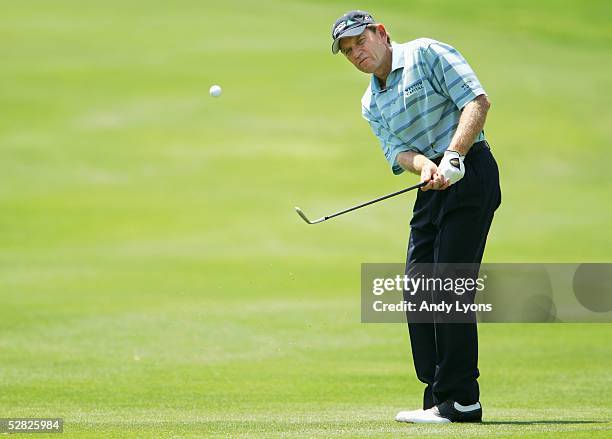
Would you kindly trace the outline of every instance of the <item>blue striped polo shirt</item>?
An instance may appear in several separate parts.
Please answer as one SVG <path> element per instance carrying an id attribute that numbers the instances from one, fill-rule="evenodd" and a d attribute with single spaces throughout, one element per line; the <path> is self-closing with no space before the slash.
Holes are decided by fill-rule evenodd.
<path id="1" fill-rule="evenodd" d="M 372 75 L 371 82 L 362 99 L 362 115 L 369 123 L 374 133 L 380 141 L 385 156 L 391 167 L 394 174 L 401 174 L 403 170 L 396 161 L 397 154 L 404 151 L 416 151 L 431 159 L 441 156 L 448 147 L 457 127 L 462 109 L 466 104 L 485 92 L 475 74 L 461 54 L 450 45 L 431 39 L 421 38 L 402 44 L 392 43 L 392 68 L 386 82 L 386 87 L 382 90 L 376 77 Z M 475 142 L 485 139 L 483 131 L 476 137 Z"/>

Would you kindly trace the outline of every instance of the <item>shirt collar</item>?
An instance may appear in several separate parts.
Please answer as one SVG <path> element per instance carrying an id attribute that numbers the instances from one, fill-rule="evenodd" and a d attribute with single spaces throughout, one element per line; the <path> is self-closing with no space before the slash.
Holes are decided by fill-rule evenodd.
<path id="1" fill-rule="evenodd" d="M 394 73 L 397 70 L 404 67 L 405 63 L 404 52 L 399 44 L 392 42 L 392 62 L 391 71 L 387 79 L 387 83 L 390 87 L 395 82 Z M 371 89 L 373 93 L 380 93 L 382 90 L 377 79 L 375 75 L 371 75 Z"/>
<path id="2" fill-rule="evenodd" d="M 404 50 L 402 50 L 401 45 L 397 44 L 396 42 L 392 42 L 392 65 L 391 70 L 392 72 L 396 70 L 405 66 Z"/>

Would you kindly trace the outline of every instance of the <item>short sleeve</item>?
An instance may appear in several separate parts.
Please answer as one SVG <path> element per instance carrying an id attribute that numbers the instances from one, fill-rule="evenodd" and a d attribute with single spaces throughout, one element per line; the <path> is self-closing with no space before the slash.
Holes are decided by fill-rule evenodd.
<path id="1" fill-rule="evenodd" d="M 452 100 L 458 109 L 462 109 L 465 105 L 479 96 L 486 93 L 473 70 L 461 54 L 453 47 L 444 43 L 437 42 L 433 42 L 424 49 L 424 53 L 426 64 L 430 71 L 430 82 L 436 91 Z"/>
<path id="2" fill-rule="evenodd" d="M 373 132 L 380 142 L 384 154 L 391 167 L 392 172 L 396 175 L 400 174 L 405 171 L 397 162 L 397 156 L 400 152 L 411 151 L 417 151 L 417 148 L 412 148 L 407 145 L 389 129 L 385 122 L 381 118 L 377 118 L 364 106 L 362 109 L 362 115 L 368 122 Z"/>

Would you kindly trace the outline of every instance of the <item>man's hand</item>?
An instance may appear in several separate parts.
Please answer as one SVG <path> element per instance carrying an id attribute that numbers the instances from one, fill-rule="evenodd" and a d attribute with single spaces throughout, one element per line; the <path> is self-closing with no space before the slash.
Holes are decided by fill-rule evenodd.
<path id="1" fill-rule="evenodd" d="M 458 181 L 462 179 L 465 173 L 464 161 L 464 157 L 457 152 L 447 150 L 442 159 L 438 168 L 438 173 L 448 180 L 450 185 L 457 183 Z"/>
<path id="2" fill-rule="evenodd" d="M 439 171 L 435 163 L 430 160 L 423 155 L 412 151 L 398 153 L 397 159 L 398 163 L 405 169 L 416 174 L 420 174 L 422 182 L 429 182 L 420 189 L 424 191 L 431 190 L 445 190 L 450 184 Z"/>
<path id="3" fill-rule="evenodd" d="M 449 181 L 440 173 L 440 169 L 430 160 L 427 160 L 421 168 L 421 181 L 423 182 L 427 181 L 429 183 L 421 188 L 422 191 L 433 190 L 444 190 L 450 185 L 450 181 Z"/>

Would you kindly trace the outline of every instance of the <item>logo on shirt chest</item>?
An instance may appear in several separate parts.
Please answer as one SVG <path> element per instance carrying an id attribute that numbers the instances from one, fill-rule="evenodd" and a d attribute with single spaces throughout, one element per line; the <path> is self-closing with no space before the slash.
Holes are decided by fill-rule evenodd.
<path id="1" fill-rule="evenodd" d="M 404 89 L 404 97 L 409 97 L 423 90 L 424 86 L 422 80 L 420 80 Z"/>

